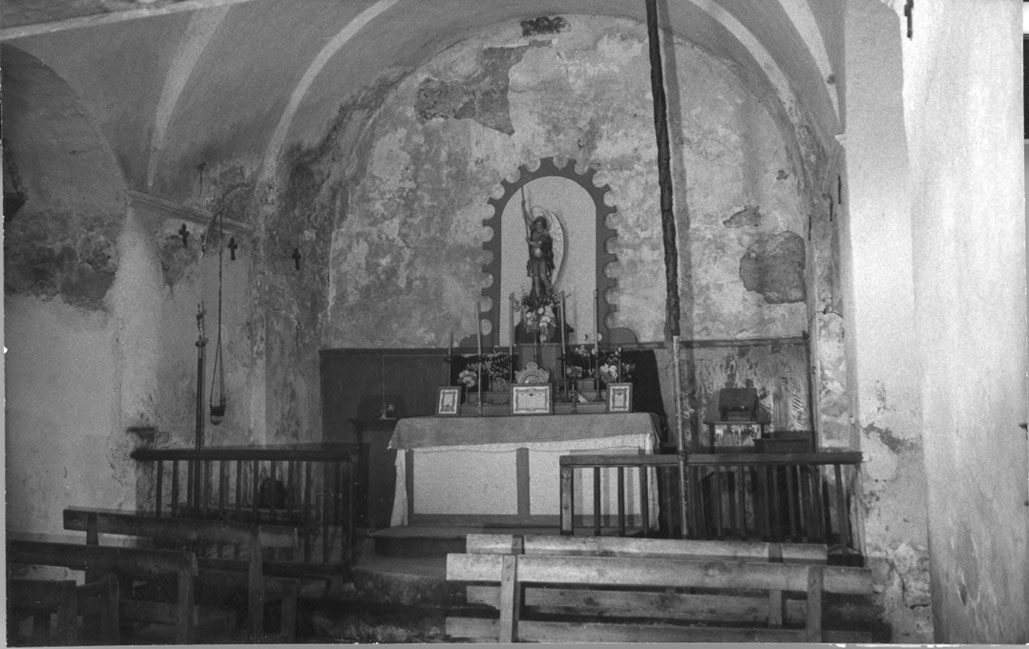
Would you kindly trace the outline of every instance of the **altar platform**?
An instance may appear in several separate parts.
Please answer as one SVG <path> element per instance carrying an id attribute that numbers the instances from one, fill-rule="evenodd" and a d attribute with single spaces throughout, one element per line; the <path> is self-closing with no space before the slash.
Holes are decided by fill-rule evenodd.
<path id="1" fill-rule="evenodd" d="M 558 527 L 560 511 L 560 456 L 574 454 L 652 454 L 659 443 L 658 419 L 650 413 L 623 413 L 532 415 L 482 417 L 416 417 L 399 420 L 389 445 L 398 451 L 396 462 L 397 477 L 391 525 L 469 525 Z M 646 479 L 651 493 L 656 493 L 656 476 L 625 480 L 627 511 L 631 523 L 641 521 L 641 480 Z M 612 511 L 618 496 L 614 471 L 603 471 L 601 498 L 608 500 L 604 511 Z M 581 512 L 593 511 L 593 493 L 576 494 L 575 510 Z M 649 521 L 658 521 L 656 502 L 650 506 Z"/>

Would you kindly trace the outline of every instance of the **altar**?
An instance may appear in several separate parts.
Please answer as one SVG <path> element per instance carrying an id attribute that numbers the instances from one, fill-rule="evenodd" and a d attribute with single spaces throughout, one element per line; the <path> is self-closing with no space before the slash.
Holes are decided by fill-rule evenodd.
<path id="1" fill-rule="evenodd" d="M 571 454 L 652 454 L 659 440 L 657 417 L 649 413 L 606 413 L 602 414 L 535 415 L 489 417 L 414 417 L 399 420 L 389 445 L 397 450 L 395 495 L 390 525 L 491 525 L 558 526 L 560 510 L 560 486 L 559 457 Z M 640 479 L 626 479 L 626 512 L 636 523 L 641 519 Z M 601 482 L 604 511 L 614 511 L 618 496 L 614 469 L 604 469 Z M 580 512 L 593 511 L 592 491 L 582 490 L 576 494 L 575 509 Z M 645 477 L 650 493 L 657 493 L 656 476 Z M 656 498 L 649 513 L 650 521 L 658 521 Z"/>

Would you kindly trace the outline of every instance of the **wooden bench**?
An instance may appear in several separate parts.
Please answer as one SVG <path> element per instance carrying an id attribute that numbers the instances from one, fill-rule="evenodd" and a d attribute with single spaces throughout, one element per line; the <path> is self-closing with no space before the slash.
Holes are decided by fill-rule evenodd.
<path id="1" fill-rule="evenodd" d="M 448 616 L 445 630 L 450 637 L 480 640 L 558 642 L 650 642 L 673 641 L 704 642 L 823 642 L 822 621 L 822 602 L 824 593 L 872 594 L 872 577 L 868 569 L 827 566 L 825 546 L 814 545 L 601 537 L 468 535 L 465 553 L 447 555 L 447 580 L 478 583 L 467 588 L 468 601 L 499 609 L 499 618 Z"/>
<path id="2" fill-rule="evenodd" d="M 81 644 L 79 616 L 84 617 L 87 627 L 92 620 L 100 622 L 96 639 L 107 645 L 119 643 L 119 597 L 118 580 L 113 574 L 93 582 L 78 586 L 74 580 L 7 579 L 8 643 L 12 645 L 76 645 Z M 32 632 L 30 637 L 23 637 L 18 630 L 25 618 L 32 618 Z"/>
<path id="3" fill-rule="evenodd" d="M 183 544 L 197 554 L 198 576 L 202 583 L 246 587 L 248 603 L 247 640 L 253 642 L 267 640 L 291 642 L 295 636 L 299 582 L 294 579 L 268 576 L 265 571 L 265 554 L 268 549 L 297 549 L 297 531 L 293 527 L 232 522 L 214 519 L 170 518 L 107 510 L 74 507 L 64 510 L 64 529 L 86 532 L 86 544 L 99 545 L 100 534 L 111 534 L 145 539 L 149 542 L 175 542 Z M 281 623 L 278 633 L 269 634 L 264 631 L 264 616 L 265 602 L 279 601 L 281 609 Z M 215 547 L 218 557 L 204 557 L 203 543 Z M 233 558 L 220 558 L 222 546 L 232 546 Z"/>
<path id="4" fill-rule="evenodd" d="M 7 560 L 9 564 L 62 567 L 88 574 L 113 575 L 119 578 L 134 577 L 158 578 L 171 577 L 176 582 L 175 601 L 169 602 L 137 599 L 124 589 L 120 593 L 118 616 L 121 621 L 173 625 L 176 643 L 189 644 L 197 642 L 202 628 L 218 633 L 227 632 L 235 623 L 235 615 L 228 611 L 212 609 L 197 609 L 195 599 L 195 581 L 198 571 L 196 557 L 192 552 L 89 545 L 44 541 L 9 539 L 7 543 Z"/>

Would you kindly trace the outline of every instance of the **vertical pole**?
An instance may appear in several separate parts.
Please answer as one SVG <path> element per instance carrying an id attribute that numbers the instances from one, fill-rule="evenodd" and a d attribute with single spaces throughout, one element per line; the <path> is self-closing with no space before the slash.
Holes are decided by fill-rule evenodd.
<path id="1" fill-rule="evenodd" d="M 197 378 L 196 411 L 195 448 L 196 453 L 195 468 L 192 474 L 193 484 L 191 505 L 194 511 L 198 513 L 200 506 L 202 478 L 200 468 L 200 452 L 204 444 L 205 415 L 204 410 L 204 390 L 205 352 L 206 340 L 204 330 L 204 320 L 205 312 L 202 302 L 198 307 L 196 318 L 198 330 L 198 339 L 196 343 L 197 351 Z"/>
<path id="2" fill-rule="evenodd" d="M 514 374 L 515 370 L 514 355 L 515 327 L 515 318 L 514 314 L 516 305 L 516 300 L 514 292 L 509 295 L 509 355 L 511 364 L 510 371 L 509 382 L 514 384 Z"/>
<path id="3" fill-rule="evenodd" d="M 477 333 L 477 349 L 478 353 L 477 362 L 477 378 L 478 400 L 478 411 L 481 416 L 483 412 L 482 397 L 482 366 L 483 360 L 481 323 L 480 316 L 480 305 L 477 297 L 475 304 L 474 314 Z"/>
<path id="4" fill-rule="evenodd" d="M 688 538 L 687 511 L 687 500 L 689 493 L 689 486 L 687 478 L 687 455 L 681 399 L 680 370 L 680 345 L 679 336 L 672 336 L 672 349 L 673 397 L 675 405 L 675 414 L 677 463 L 679 479 L 679 513 L 682 538 Z"/>
<path id="5" fill-rule="evenodd" d="M 680 311 L 678 280 L 678 264 L 676 226 L 674 220 L 667 111 L 657 18 L 656 0 L 646 0 L 647 22 L 655 128 L 657 144 L 661 215 L 664 246 L 667 294 L 666 299 L 666 332 L 669 337 L 679 336 L 679 329 Z"/>
<path id="6" fill-rule="evenodd" d="M 682 419 L 678 342 L 680 331 L 680 308 L 678 274 L 678 259 L 676 226 L 674 216 L 666 97 L 665 93 L 656 0 L 645 0 L 655 129 L 657 148 L 661 214 L 665 262 L 666 286 L 666 334 L 672 343 L 673 353 L 672 359 L 674 395 L 676 407 L 677 447 L 681 491 L 680 496 L 680 516 L 683 538 L 687 535 L 686 514 L 686 449 L 682 426 Z"/>

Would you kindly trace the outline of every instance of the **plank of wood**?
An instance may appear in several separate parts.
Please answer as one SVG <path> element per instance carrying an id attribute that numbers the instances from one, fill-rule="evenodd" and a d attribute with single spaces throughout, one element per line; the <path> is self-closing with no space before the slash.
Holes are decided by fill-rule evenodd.
<path id="1" fill-rule="evenodd" d="M 473 534 L 466 535 L 466 553 L 471 554 L 521 554 L 523 550 L 522 536 L 509 534 Z"/>
<path id="2" fill-rule="evenodd" d="M 515 555 L 502 555 L 499 603 L 500 616 L 499 621 L 498 641 L 508 643 L 514 642 L 518 637 L 518 627 L 521 608 L 520 588 L 516 576 L 519 557 Z"/>
<path id="3" fill-rule="evenodd" d="M 518 579 L 520 583 L 635 586 L 640 587 L 758 589 L 806 592 L 808 588 L 807 565 L 725 561 L 692 561 L 672 558 L 632 557 L 549 556 L 523 555 L 518 565 Z M 447 580 L 499 582 L 502 555 L 478 555 L 448 554 L 447 559 Z M 872 592 L 871 571 L 861 568 L 825 567 L 824 572 L 824 589 L 830 593 L 865 594 Z"/>
<path id="4" fill-rule="evenodd" d="M 523 606 L 545 614 L 582 615 L 610 618 L 665 619 L 687 620 L 698 622 L 768 623 L 768 601 L 766 597 L 738 595 L 673 593 L 635 590 L 631 591 L 534 587 L 525 587 L 523 595 Z M 499 605 L 499 590 L 497 586 L 469 585 L 466 589 L 466 599 L 469 604 L 485 605 L 497 609 Z M 790 623 L 803 622 L 807 608 L 802 600 L 784 598 L 784 621 Z"/>
<path id="5" fill-rule="evenodd" d="M 152 538 L 232 544 L 249 544 L 254 528 L 253 524 L 215 519 L 199 519 L 162 517 L 128 512 L 72 507 L 64 510 L 64 529 L 74 531 L 94 530 L 101 533 Z M 298 533 L 294 526 L 262 524 L 258 526 L 261 546 L 271 548 L 296 548 L 298 544 Z"/>
<path id="6" fill-rule="evenodd" d="M 822 600 L 824 589 L 824 569 L 819 566 L 809 566 L 807 574 L 807 601 L 808 611 L 806 623 L 806 641 L 811 642 L 822 642 Z"/>
<path id="7" fill-rule="evenodd" d="M 55 542 L 9 540 L 7 547 L 8 562 L 35 565 L 62 566 L 79 571 L 117 572 L 126 574 L 151 576 L 161 574 L 175 573 L 184 570 L 195 576 L 197 572 L 197 560 L 193 553 L 186 551 L 160 550 L 104 546 L 92 546 Z"/>
<path id="8" fill-rule="evenodd" d="M 803 642 L 805 637 L 804 630 L 734 627 L 684 626 L 665 624 L 636 624 L 529 621 L 522 620 L 519 629 L 518 640 L 524 642 L 569 643 L 600 642 L 761 642 Z M 452 616 L 446 619 L 445 629 L 449 637 L 497 641 L 498 624 L 496 620 Z"/>
<path id="9" fill-rule="evenodd" d="M 779 543 L 731 541 L 605 537 L 597 537 L 542 535 L 525 535 L 523 545 L 525 554 L 612 556 L 658 556 L 688 558 L 721 558 L 733 560 L 771 561 L 780 558 L 785 563 L 827 563 L 828 552 L 826 544 Z"/>

